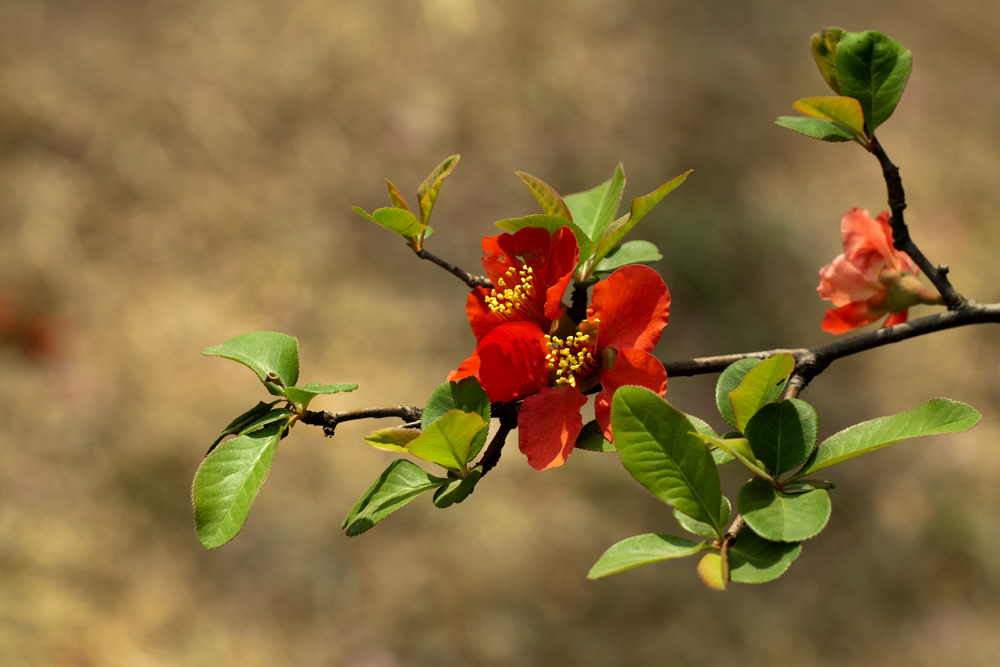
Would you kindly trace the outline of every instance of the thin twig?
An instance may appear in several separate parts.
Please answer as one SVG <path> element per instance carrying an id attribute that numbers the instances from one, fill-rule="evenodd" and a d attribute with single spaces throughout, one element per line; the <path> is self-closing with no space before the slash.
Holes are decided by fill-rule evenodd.
<path id="1" fill-rule="evenodd" d="M 329 437 L 333 436 L 337 425 L 343 422 L 352 420 L 397 417 L 404 421 L 404 428 L 419 427 L 422 413 L 422 408 L 400 405 L 394 406 L 381 406 L 336 412 L 322 411 L 308 411 L 300 418 L 301 423 L 322 426 L 325 434 Z"/>
<path id="2" fill-rule="evenodd" d="M 903 212 L 906 207 L 905 194 L 899 174 L 899 169 L 893 164 L 876 138 L 873 137 L 869 149 L 878 160 L 882 169 L 888 192 L 888 199 L 891 215 L 889 223 L 893 231 L 893 244 L 897 250 L 903 251 L 912 258 L 917 265 L 927 276 L 941 295 L 949 310 L 958 310 L 965 306 L 966 300 L 951 284 L 947 277 L 948 267 L 943 265 L 936 267 L 932 264 L 912 240 L 905 222 Z"/>
<path id="3" fill-rule="evenodd" d="M 431 262 L 443 268 L 459 278 L 468 285 L 470 289 L 481 286 L 489 289 L 493 287 L 491 281 L 486 277 L 473 275 L 437 256 L 424 249 L 414 252 L 420 258 Z"/>
<path id="4" fill-rule="evenodd" d="M 486 449 L 478 464 L 483 468 L 482 475 L 484 476 L 498 463 L 507 438 L 510 432 L 517 427 L 517 421 L 520 407 L 520 403 L 500 403 L 491 405 L 491 414 L 499 420 L 499 428 Z"/>

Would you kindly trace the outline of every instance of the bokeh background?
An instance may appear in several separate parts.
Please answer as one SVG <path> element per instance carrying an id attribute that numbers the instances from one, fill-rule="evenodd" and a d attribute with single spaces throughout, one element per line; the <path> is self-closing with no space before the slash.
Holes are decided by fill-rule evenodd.
<path id="1" fill-rule="evenodd" d="M 249 370 L 199 352 L 241 332 L 276 329 L 299 337 L 304 381 L 359 382 L 354 394 L 318 399 L 313 407 L 335 410 L 384 404 L 419 405 L 471 349 L 463 285 L 348 209 L 383 206 L 387 176 L 412 200 L 423 176 L 448 154 L 463 155 L 439 198 L 430 250 L 477 272 L 480 236 L 496 233 L 492 221 L 535 212 L 536 203 L 512 171 L 526 170 L 566 193 L 593 187 L 625 163 L 628 201 L 691 168 L 695 173 L 632 233 L 660 244 L 674 312 L 657 353 L 667 359 L 822 343 L 816 270 L 840 252 L 839 217 L 853 205 L 881 211 L 887 199 L 876 162 L 855 146 L 821 144 L 773 125 L 796 98 L 829 94 L 808 53 L 808 35 L 827 26 L 882 30 L 913 50 L 915 66 L 905 97 L 879 137 L 904 176 L 913 235 L 933 261 L 949 263 L 956 287 L 982 302 L 1000 301 L 1000 46 L 1000 15 L 992 1 L 777 2 L 397 0 L 0 1 L 0 438 L 0 664 L 13 666 L 332 665 L 356 666 L 770 664 L 838 665 L 994 665 L 999 648 L 1000 338 L 995 327 L 966 327 L 838 361 L 802 394 L 820 410 L 821 435 L 940 396 L 967 401 L 984 412 L 982 424 L 968 434 L 915 441 L 833 469 L 835 514 L 783 579 L 715 594 L 701 587 L 691 561 L 663 564 L 590 583 L 584 574 L 607 546 L 634 533 L 677 531 L 669 510 L 631 481 L 613 456 L 578 452 L 561 470 L 533 473 L 513 446 L 468 502 L 443 511 L 422 497 L 367 535 L 348 540 L 338 528 L 346 511 L 392 458 L 360 441 L 375 422 L 343 425 L 334 439 L 301 425 L 284 442 L 242 535 L 217 551 L 203 550 L 194 531 L 188 488 L 206 447 L 229 420 L 264 396 Z M 719 425 L 710 401 L 714 377 L 671 379 L 669 399 Z M 741 475 L 727 470 L 724 488 L 735 494 Z"/>

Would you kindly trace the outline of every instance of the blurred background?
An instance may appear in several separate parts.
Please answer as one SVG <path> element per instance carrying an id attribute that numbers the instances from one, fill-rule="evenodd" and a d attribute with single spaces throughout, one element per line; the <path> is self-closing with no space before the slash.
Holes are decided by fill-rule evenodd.
<path id="1" fill-rule="evenodd" d="M 634 533 L 679 531 L 668 509 L 633 482 L 613 456 L 579 452 L 561 469 L 536 474 L 510 443 L 500 464 L 464 504 L 440 511 L 421 497 L 368 534 L 348 540 L 339 530 L 343 515 L 393 457 L 364 446 L 362 435 L 391 421 L 344 424 L 334 439 L 301 425 L 284 442 L 241 536 L 211 553 L 197 542 L 189 498 L 191 479 L 208 445 L 229 420 L 265 396 L 250 370 L 199 352 L 242 332 L 276 329 L 299 337 L 303 382 L 358 382 L 355 393 L 317 399 L 313 408 L 335 410 L 386 404 L 419 405 L 473 347 L 463 310 L 467 289 L 451 275 L 414 257 L 402 241 L 349 211 L 386 205 L 385 176 L 412 201 L 423 176 L 448 154 L 463 155 L 437 201 L 430 251 L 478 273 L 480 237 L 496 233 L 492 221 L 536 212 L 536 202 L 512 171 L 527 170 L 565 194 L 593 187 L 625 163 L 628 202 L 688 169 L 695 172 L 631 234 L 659 244 L 674 305 L 657 354 L 669 359 L 823 343 L 817 270 L 841 252 L 839 218 L 853 205 L 881 211 L 887 199 L 876 161 L 854 145 L 819 143 L 773 125 L 799 97 L 830 94 L 809 55 L 809 34 L 828 26 L 881 30 L 913 50 L 915 67 L 905 97 L 878 136 L 905 179 L 912 234 L 933 262 L 949 263 L 956 288 L 982 302 L 1000 301 L 1000 46 L 1000 15 L 992 1 L 769 2 L 397 0 L 0 2 L 0 434 L 0 663 L 13 666 L 330 665 L 355 666 L 769 664 L 839 665 L 994 665 L 1000 645 L 1000 557 L 996 516 L 1000 503 L 1000 336 L 991 325 L 948 331 L 839 361 L 803 393 L 819 410 L 822 437 L 858 421 L 905 410 L 938 395 L 970 402 L 985 418 L 970 434 L 919 440 L 832 469 L 834 513 L 827 528 L 778 582 L 712 594 L 698 582 L 693 560 L 651 566 L 592 583 L 584 575 L 606 547 Z M 718 426 L 709 377 L 671 379 L 668 399 Z M 723 488 L 734 497 L 742 475 L 727 469 Z"/>

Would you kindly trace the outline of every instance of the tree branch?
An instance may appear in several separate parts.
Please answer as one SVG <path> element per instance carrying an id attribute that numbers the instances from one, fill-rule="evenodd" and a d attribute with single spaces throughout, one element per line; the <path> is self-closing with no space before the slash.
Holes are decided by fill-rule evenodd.
<path id="1" fill-rule="evenodd" d="M 459 278 L 468 285 L 470 289 L 481 286 L 489 289 L 493 287 L 491 281 L 486 277 L 473 275 L 452 264 L 424 249 L 414 252 L 420 258 L 431 262 L 443 268 Z"/>
<path id="2" fill-rule="evenodd" d="M 334 435 L 336 426 L 340 423 L 353 420 L 398 417 L 404 421 L 404 428 L 419 428 L 422 412 L 422 408 L 399 405 L 394 406 L 381 406 L 337 412 L 321 411 L 308 411 L 300 418 L 301 423 L 322 426 L 326 436 L 330 437 Z"/>
<path id="3" fill-rule="evenodd" d="M 888 201 L 891 213 L 890 224 L 893 231 L 893 244 L 895 248 L 908 254 L 927 276 L 941 295 L 949 310 L 957 310 L 965 307 L 966 299 L 951 284 L 947 277 L 948 267 L 943 265 L 935 268 L 932 264 L 912 240 L 904 220 L 903 212 L 906 207 L 905 195 L 898 169 L 891 161 L 878 141 L 873 136 L 869 149 L 878 160 L 882 169 L 888 192 Z"/>

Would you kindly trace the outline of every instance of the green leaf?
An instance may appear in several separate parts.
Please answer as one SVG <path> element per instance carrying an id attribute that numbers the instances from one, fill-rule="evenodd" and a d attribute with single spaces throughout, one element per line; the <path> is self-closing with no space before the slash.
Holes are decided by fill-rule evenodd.
<path id="1" fill-rule="evenodd" d="M 358 385 L 353 383 L 321 384 L 318 382 L 313 382 L 300 387 L 286 387 L 285 391 L 285 395 L 290 402 L 301 405 L 303 410 L 307 409 L 309 404 L 314 397 L 318 395 L 333 394 L 343 392 L 349 392 L 357 389 Z"/>
<path id="2" fill-rule="evenodd" d="M 747 524 L 760 536 L 771 541 L 788 542 L 798 542 L 815 536 L 825 527 L 831 512 L 831 503 L 828 493 L 822 489 L 790 494 L 777 490 L 769 482 L 756 477 L 745 484 L 739 495 L 739 510 Z"/>
<path id="3" fill-rule="evenodd" d="M 471 444 L 476 435 L 485 425 L 482 416 L 457 409 L 448 412 L 436 420 L 407 446 L 408 451 L 419 458 L 460 472 L 463 476 L 466 472 L 466 464 L 469 459 Z"/>
<path id="4" fill-rule="evenodd" d="M 624 243 L 613 248 L 603 260 L 595 266 L 593 273 L 609 273 L 623 266 L 631 264 L 646 264 L 658 261 L 663 258 L 656 246 L 648 241 L 640 240 L 635 240 Z"/>
<path id="5" fill-rule="evenodd" d="M 384 227 L 408 240 L 417 237 L 426 230 L 427 226 L 419 221 L 413 213 L 405 209 L 394 207 L 378 208 L 370 214 L 359 207 L 355 206 L 352 211 Z"/>
<path id="6" fill-rule="evenodd" d="M 571 194 L 564 197 L 564 201 L 570 212 L 573 220 L 584 232 L 589 238 L 594 240 L 602 238 L 606 229 L 615 218 L 624 191 L 625 181 L 623 165 L 619 163 L 610 179 L 591 189 L 583 192 Z"/>
<path id="7" fill-rule="evenodd" d="M 728 577 L 726 562 L 718 552 L 711 552 L 704 555 L 700 560 L 697 567 L 698 574 L 702 581 L 708 588 L 721 591 L 725 590 Z"/>
<path id="8" fill-rule="evenodd" d="M 716 404 L 720 414 L 732 428 L 738 429 L 729 398 L 729 394 L 738 387 L 750 369 L 761 363 L 761 359 L 748 358 L 737 361 L 729 365 L 720 375 L 717 381 L 715 393 L 716 397 Z"/>
<path id="9" fill-rule="evenodd" d="M 649 194 L 632 200 L 630 212 L 627 216 L 622 216 L 609 225 L 600 238 L 592 261 L 591 266 L 596 266 L 604 260 L 630 230 L 657 204 L 668 194 L 684 182 L 692 170 L 688 171 L 668 181 Z"/>
<path id="10" fill-rule="evenodd" d="M 777 125 L 787 128 L 812 138 L 830 142 L 843 142 L 856 140 L 852 132 L 846 128 L 832 121 L 814 118 L 791 116 L 782 116 L 775 121 Z"/>
<path id="11" fill-rule="evenodd" d="M 592 255 L 596 246 L 587 234 L 575 223 L 560 217 L 548 215 L 531 215 L 520 218 L 502 220 L 494 223 L 499 228 L 512 233 L 524 228 L 530 227 L 547 229 L 550 233 L 554 233 L 562 227 L 569 227 L 573 232 L 578 243 L 580 260 L 578 266 Z"/>
<path id="12" fill-rule="evenodd" d="M 830 436 L 818 446 L 802 470 L 791 479 L 801 478 L 838 463 L 904 440 L 931 435 L 962 432 L 975 426 L 981 418 L 980 413 L 966 404 L 942 398 L 933 399 L 905 412 L 860 423 Z"/>
<path id="13" fill-rule="evenodd" d="M 433 497 L 433 501 L 434 505 L 440 508 L 446 508 L 454 504 L 462 503 L 473 491 L 483 473 L 482 467 L 477 465 L 469 471 L 465 478 L 457 478 L 449 480 L 446 484 L 437 489 Z"/>
<path id="14" fill-rule="evenodd" d="M 807 116 L 831 121 L 847 129 L 860 138 L 865 138 L 864 124 L 865 120 L 861 106 L 857 99 L 849 97 L 812 97 L 799 100 L 793 103 L 794 108 Z"/>
<path id="15" fill-rule="evenodd" d="M 635 386 L 623 386 L 615 393 L 612 403 L 612 427 L 619 456 L 624 466 L 635 479 L 657 497 L 696 520 L 714 527 L 718 536 L 722 536 L 728 515 L 727 506 L 723 501 L 717 469 L 707 448 L 691 433 L 695 429 L 686 416 L 650 390 Z"/>
<path id="16" fill-rule="evenodd" d="M 874 134 L 875 129 L 891 116 L 904 90 L 912 68 L 912 58 L 910 52 L 899 43 L 879 32 L 868 31 L 859 33 L 846 32 L 842 35 L 836 50 L 836 61 L 837 77 L 842 95 L 855 98 L 861 103 L 869 135 Z"/>
<path id="17" fill-rule="evenodd" d="M 274 332 L 253 332 L 236 336 L 219 345 L 207 348 L 202 353 L 208 356 L 218 356 L 238 362 L 252 369 L 272 395 L 284 396 L 283 388 L 293 386 L 298 378 L 299 367 L 297 339 L 286 334 Z"/>
<path id="18" fill-rule="evenodd" d="M 650 533 L 627 538 L 611 546 L 596 562 L 587 575 L 588 579 L 596 579 L 628 570 L 636 567 L 666 560 L 690 556 L 710 548 L 706 542 L 697 543 L 688 539 L 671 535 Z"/>
<path id="19" fill-rule="evenodd" d="M 261 401 L 255 406 L 234 419 L 219 435 L 212 443 L 206 455 L 212 451 L 226 436 L 238 434 L 247 426 L 269 411 L 278 401 L 267 403 Z"/>
<path id="20" fill-rule="evenodd" d="M 386 451 L 407 452 L 409 443 L 421 435 L 421 431 L 413 428 L 391 427 L 376 430 L 368 434 L 364 439 L 366 443 L 375 448 Z"/>
<path id="21" fill-rule="evenodd" d="M 706 523 L 700 522 L 690 517 L 674 508 L 673 513 L 676 520 L 683 529 L 693 534 L 714 539 L 718 537 L 714 527 Z M 722 498 L 728 522 L 728 517 L 731 513 L 731 507 L 730 502 L 727 497 L 723 496 Z"/>
<path id="22" fill-rule="evenodd" d="M 199 539 L 206 548 L 214 548 L 226 543 L 238 534 L 245 522 L 250 508 L 266 477 L 272 463 L 281 434 L 282 426 L 271 426 L 221 443 L 207 456 L 199 467 L 193 483 L 192 496 Z"/>
<path id="23" fill-rule="evenodd" d="M 453 155 L 443 161 L 428 175 L 418 189 L 418 196 L 421 214 L 421 222 L 426 226 L 429 220 L 444 179 L 449 175 L 460 159 L 460 155 Z"/>
<path id="24" fill-rule="evenodd" d="M 792 372 L 795 366 L 795 359 L 790 354 L 779 354 L 759 363 L 748 371 L 736 389 L 728 393 L 736 428 L 745 434 L 746 425 L 761 407 L 777 399 L 784 381 Z"/>
<path id="25" fill-rule="evenodd" d="M 836 94 L 841 94 L 836 72 L 836 53 L 839 42 L 845 32 L 841 29 L 833 27 L 811 35 L 810 44 L 813 57 L 822 75 Z"/>
<path id="26" fill-rule="evenodd" d="M 529 188 L 536 199 L 541 206 L 544 214 L 561 218 L 572 221 L 572 216 L 564 200 L 553 188 L 543 181 L 525 172 L 515 171 L 515 174 L 521 178 Z"/>
<path id="27" fill-rule="evenodd" d="M 801 544 L 768 541 L 754 533 L 750 528 L 743 528 L 736 543 L 728 553 L 730 581 L 739 583 L 752 584 L 766 583 L 780 577 L 797 558 L 801 552 Z"/>
<path id="28" fill-rule="evenodd" d="M 614 443 L 607 440 L 604 436 L 596 420 L 593 420 L 584 425 L 578 436 L 575 444 L 575 448 L 595 452 L 612 452 L 617 451 Z"/>
<path id="29" fill-rule="evenodd" d="M 763 478 L 770 479 L 770 475 L 763 463 L 756 458 L 747 439 L 743 438 L 720 438 L 716 436 L 708 436 L 698 433 L 696 437 L 726 453 L 745 467 L 755 475 Z"/>
<path id="30" fill-rule="evenodd" d="M 746 425 L 746 437 L 754 454 L 772 475 L 774 479 L 802 464 L 816 447 L 818 427 L 818 419 L 815 409 L 805 401 L 794 398 L 763 406 Z"/>
<path id="31" fill-rule="evenodd" d="M 479 414 L 485 425 L 476 435 L 471 444 L 467 461 L 477 456 L 486 442 L 489 430 L 488 426 L 491 418 L 490 400 L 474 376 L 455 382 L 444 382 L 433 391 L 422 412 L 421 427 L 425 431 L 438 419 L 447 413 L 456 409 L 466 412 Z"/>
<path id="32" fill-rule="evenodd" d="M 403 458 L 393 462 L 367 490 L 349 511 L 342 524 L 342 528 L 348 536 L 358 535 L 373 527 L 390 514 L 420 495 L 445 484 L 448 480 L 430 475 L 413 463 Z"/>
<path id="33" fill-rule="evenodd" d="M 287 427 L 289 419 L 292 417 L 291 412 L 284 407 L 269 411 L 246 425 L 239 431 L 238 435 L 244 435 L 279 422 L 285 422 L 280 424 L 282 430 Z"/>

